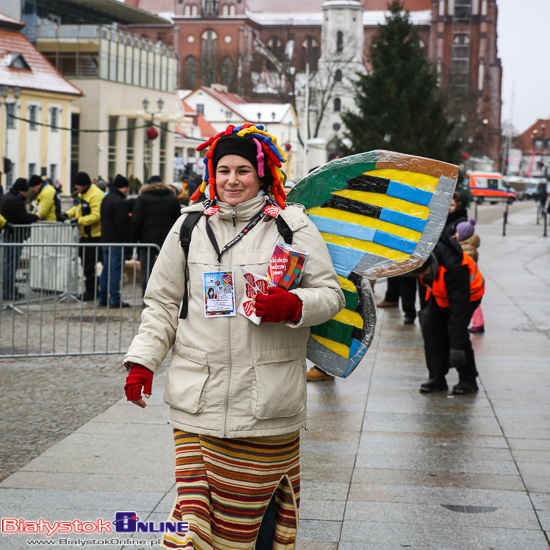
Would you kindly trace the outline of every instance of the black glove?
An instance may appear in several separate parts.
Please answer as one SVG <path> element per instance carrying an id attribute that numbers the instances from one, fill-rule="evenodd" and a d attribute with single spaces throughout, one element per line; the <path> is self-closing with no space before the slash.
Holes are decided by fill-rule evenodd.
<path id="1" fill-rule="evenodd" d="M 73 218 L 69 220 L 69 223 L 72 225 L 77 225 L 78 223 L 78 218 Z"/>
<path id="2" fill-rule="evenodd" d="M 450 364 L 451 368 L 454 368 L 458 370 L 465 366 L 466 362 L 466 355 L 464 350 L 450 349 Z"/>
<path id="3" fill-rule="evenodd" d="M 63 212 L 62 214 L 61 212 L 61 220 L 64 221 L 64 222 L 69 220 L 69 218 L 67 214 L 68 213 Z"/>

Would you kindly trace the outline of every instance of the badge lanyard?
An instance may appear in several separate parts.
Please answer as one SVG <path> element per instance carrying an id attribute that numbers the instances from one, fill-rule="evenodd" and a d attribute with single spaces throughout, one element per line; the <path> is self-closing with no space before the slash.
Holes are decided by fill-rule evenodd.
<path id="1" fill-rule="evenodd" d="M 221 264 L 221 257 L 224 252 L 240 240 L 268 214 L 262 209 L 248 224 L 238 235 L 225 245 L 221 251 L 220 250 L 215 236 L 213 231 L 208 222 L 209 218 L 206 218 L 206 231 L 211 242 L 217 255 L 218 264 Z"/>

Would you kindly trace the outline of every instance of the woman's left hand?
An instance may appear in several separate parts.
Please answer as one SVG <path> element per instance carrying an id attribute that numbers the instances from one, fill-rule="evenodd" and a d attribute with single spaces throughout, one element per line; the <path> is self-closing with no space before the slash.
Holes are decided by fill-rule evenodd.
<path id="1" fill-rule="evenodd" d="M 259 293 L 256 295 L 255 304 L 256 315 L 262 318 L 262 322 L 281 322 L 285 321 L 296 322 L 300 319 L 302 311 L 302 301 L 295 295 L 290 292 L 279 287 L 269 287 L 267 295 Z"/>

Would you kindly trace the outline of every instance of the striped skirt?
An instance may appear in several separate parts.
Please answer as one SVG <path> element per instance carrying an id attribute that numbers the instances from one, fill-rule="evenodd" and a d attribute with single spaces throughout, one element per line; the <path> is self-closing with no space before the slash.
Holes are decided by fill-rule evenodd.
<path id="1" fill-rule="evenodd" d="M 166 533 L 163 539 L 162 547 L 195 550 L 253 550 L 264 513 L 272 496 L 276 498 L 276 524 L 273 550 L 294 550 L 296 537 L 300 488 L 300 477 L 299 432 L 284 436 L 240 439 L 222 439 L 174 430 L 176 454 L 176 471 L 177 498 L 169 521 L 184 521 L 189 523 L 189 532 L 184 534 Z"/>

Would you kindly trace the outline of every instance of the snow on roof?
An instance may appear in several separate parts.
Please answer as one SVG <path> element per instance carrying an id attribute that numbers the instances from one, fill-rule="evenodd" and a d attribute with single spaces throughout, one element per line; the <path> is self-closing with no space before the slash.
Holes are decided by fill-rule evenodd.
<path id="1" fill-rule="evenodd" d="M 11 28 L 21 28 L 25 26 L 25 23 L 0 12 L 0 25 L 4 27 Z"/>
<path id="2" fill-rule="evenodd" d="M 26 89 L 33 89 L 79 96 L 83 95 L 82 91 L 77 88 L 61 75 L 57 70 L 34 46 L 25 36 L 17 32 L 0 29 L 0 82 L 4 85 L 12 87 L 16 86 Z M 11 68 L 10 64 L 14 58 L 14 54 L 21 54 L 31 70 Z"/>
<path id="3" fill-rule="evenodd" d="M 310 13 L 305 12 L 299 13 L 294 12 L 286 13 L 273 12 L 261 13 L 247 11 L 246 15 L 253 21 L 263 26 L 322 26 L 323 16 L 322 11 Z"/>
<path id="4" fill-rule="evenodd" d="M 193 92 L 193 90 L 187 89 L 178 89 L 180 90 L 176 90 L 176 94 L 177 94 L 180 100 L 183 100 Z"/>
<path id="5" fill-rule="evenodd" d="M 290 109 L 290 104 L 262 103 L 248 103 L 243 105 L 239 105 L 237 111 L 242 117 L 248 121 L 268 124 L 271 123 L 280 123 Z"/>
<path id="6" fill-rule="evenodd" d="M 374 26 L 385 23 L 385 18 L 390 15 L 390 11 L 363 11 L 363 26 Z M 420 11 L 413 11 L 409 12 L 409 16 L 410 20 L 413 25 L 431 25 L 432 18 L 432 14 L 431 10 L 424 10 Z"/>

